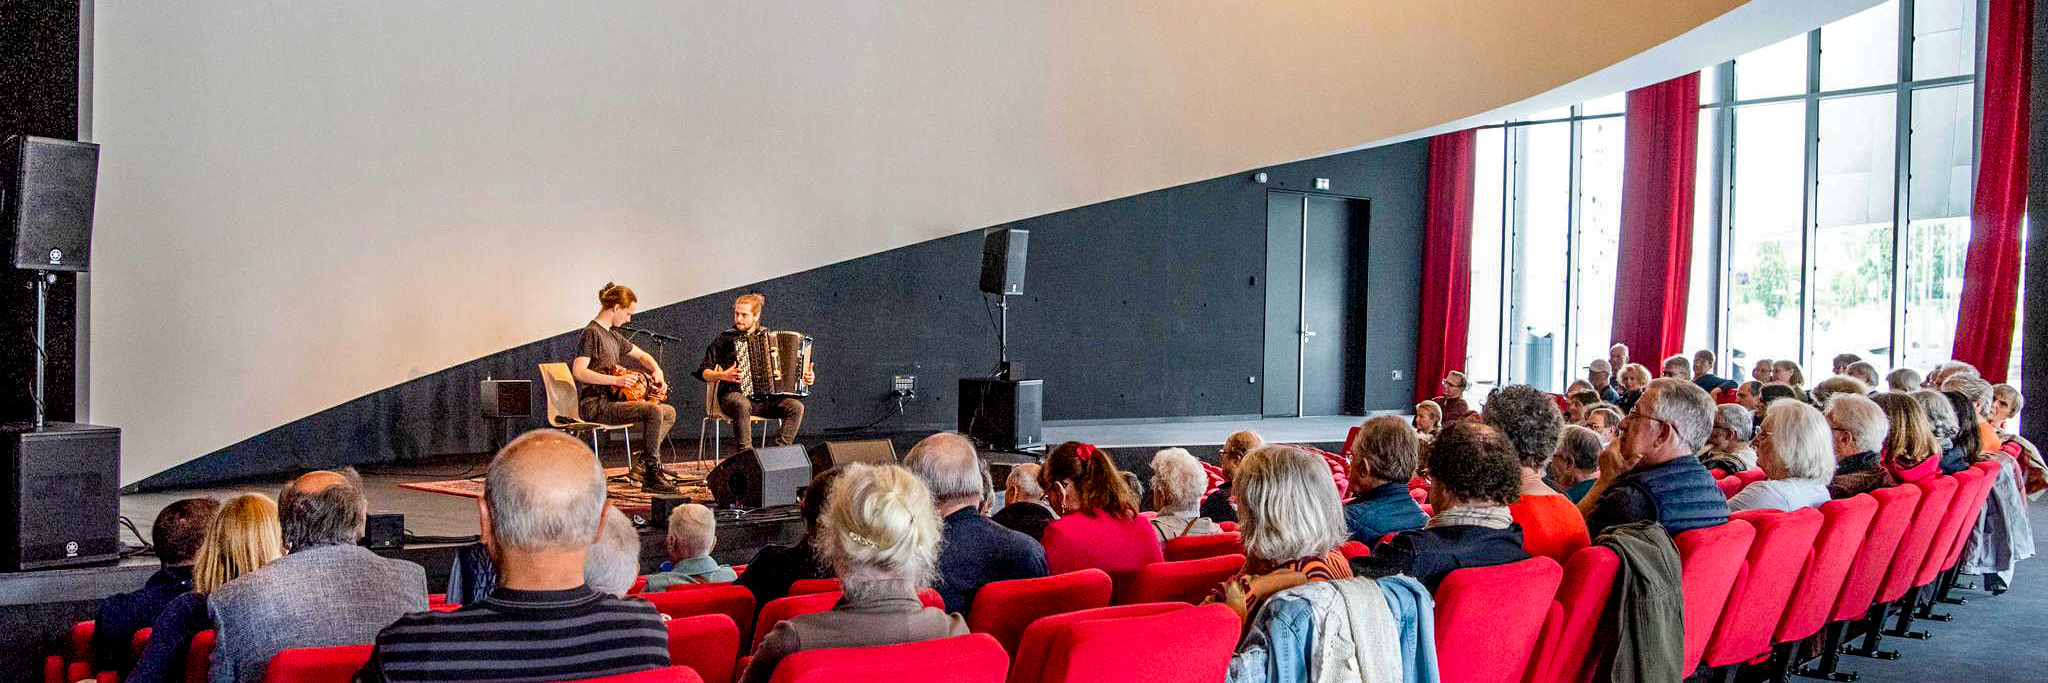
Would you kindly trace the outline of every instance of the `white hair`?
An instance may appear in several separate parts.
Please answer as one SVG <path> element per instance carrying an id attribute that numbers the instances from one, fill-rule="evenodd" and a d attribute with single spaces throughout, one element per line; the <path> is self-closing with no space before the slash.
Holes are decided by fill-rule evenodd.
<path id="1" fill-rule="evenodd" d="M 1994 387 L 1975 372 L 1958 372 L 1945 377 L 1939 389 L 1945 392 L 1956 392 L 1965 395 L 1979 413 L 1987 413 L 1994 398 Z M 1959 423 L 1964 422 L 1959 415 Z M 1972 416 L 1971 423 L 1976 416 Z"/>
<path id="2" fill-rule="evenodd" d="M 1753 440 L 1755 433 L 1755 424 L 1753 420 L 1751 411 L 1737 404 L 1723 404 L 1716 407 L 1717 422 L 1726 427 L 1743 443 L 1747 443 Z"/>
<path id="3" fill-rule="evenodd" d="M 585 581 L 592 591 L 623 597 L 631 588 L 639 574 L 640 539 L 631 522 L 616 508 L 606 505 L 602 518 L 602 532 L 587 553 L 584 568 Z"/>
<path id="4" fill-rule="evenodd" d="M 571 436 L 554 430 L 532 430 L 508 443 L 492 461 L 486 475 L 484 501 L 489 512 L 493 539 L 504 546 L 527 549 L 564 549 L 588 546 L 596 532 L 606 504 L 606 484 L 601 466 L 587 445 Z M 538 476 L 508 465 L 507 455 L 527 448 L 563 449 L 564 454 L 578 455 L 588 461 L 588 470 L 571 480 Z"/>
<path id="5" fill-rule="evenodd" d="M 971 441 L 957 432 L 939 432 L 916 443 L 904 457 L 902 465 L 923 480 L 937 503 L 946 504 L 983 495 L 985 489 L 978 456 Z"/>
<path id="6" fill-rule="evenodd" d="M 1007 503 L 1025 502 L 1029 500 L 1037 500 L 1045 498 L 1045 492 L 1037 479 L 1042 466 L 1034 463 L 1018 464 L 1012 468 L 1006 478 L 1006 487 L 1013 488 L 1022 496 L 1017 500 L 1008 500 Z"/>
<path id="7" fill-rule="evenodd" d="M 1344 541 L 1347 532 L 1341 511 L 1341 505 L 1330 470 L 1322 458 L 1295 447 L 1269 446 L 1257 449 L 1239 463 L 1233 491 L 1239 502 L 1240 532 L 1248 556 L 1271 562 L 1284 562 L 1325 553 Z"/>
<path id="8" fill-rule="evenodd" d="M 1920 373 L 1910 368 L 1897 368 L 1886 375 L 1885 380 L 1891 391 L 1909 393 L 1918 389 L 1922 378 Z"/>
<path id="9" fill-rule="evenodd" d="M 668 536 L 687 557 L 696 557 L 710 554 L 716 543 L 716 518 L 711 510 L 703 505 L 691 503 L 674 507 L 666 521 Z"/>
<path id="10" fill-rule="evenodd" d="M 1198 510 L 1206 483 L 1206 476 L 1198 460 L 1184 448 L 1165 448 L 1156 452 L 1150 463 L 1154 473 L 1151 484 L 1159 503 L 1159 513 L 1166 514 L 1193 512 Z"/>
<path id="11" fill-rule="evenodd" d="M 859 600 L 859 596 L 894 591 L 912 592 L 929 584 L 934 574 L 942 530 L 930 491 L 920 478 L 901 466 L 854 463 L 834 482 L 815 542 L 820 557 L 834 567 L 850 600 Z"/>
<path id="12" fill-rule="evenodd" d="M 1834 426 L 1850 431 L 1860 451 L 1874 452 L 1881 450 L 1890 427 L 1890 421 L 1884 410 L 1868 397 L 1858 394 L 1841 393 L 1831 396 L 1827 405 L 1826 417 Z"/>
<path id="13" fill-rule="evenodd" d="M 1784 469 L 1784 479 L 1827 479 L 1833 477 L 1836 467 L 1836 459 L 1833 450 L 1829 423 L 1820 411 L 1800 401 L 1775 401 L 1766 409 L 1763 427 L 1771 436 L 1764 444 Z"/>

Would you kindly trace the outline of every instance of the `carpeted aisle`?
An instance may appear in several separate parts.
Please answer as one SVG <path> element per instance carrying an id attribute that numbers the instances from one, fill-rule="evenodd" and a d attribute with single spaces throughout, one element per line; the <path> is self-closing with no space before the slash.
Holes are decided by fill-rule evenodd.
<path id="1" fill-rule="evenodd" d="M 1924 683 L 1932 681 L 2048 681 L 2048 556 L 2038 556 L 2018 563 L 2011 590 L 1995 598 L 1981 591 L 1955 591 L 1970 602 L 1963 606 L 1944 605 L 1942 611 L 1956 616 L 1952 622 L 1914 621 L 1914 629 L 1931 631 L 1933 638 L 1923 641 L 1886 637 L 1882 647 L 1900 651 L 1900 660 L 1884 661 L 1844 656 L 1842 669 L 1861 673 L 1858 683 Z M 2048 495 L 2030 504 L 2030 518 L 2034 525 L 2037 549 L 2048 550 Z M 1965 583 L 1980 584 L 1976 578 L 1965 577 Z"/>

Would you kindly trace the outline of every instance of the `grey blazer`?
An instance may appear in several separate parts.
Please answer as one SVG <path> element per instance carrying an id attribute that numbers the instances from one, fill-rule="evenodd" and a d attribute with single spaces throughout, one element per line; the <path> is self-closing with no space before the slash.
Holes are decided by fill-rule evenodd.
<path id="1" fill-rule="evenodd" d="M 404 614 L 427 610 L 425 571 L 412 562 L 382 558 L 365 549 L 348 545 L 327 545 L 301 549 L 219 587 L 209 596 L 208 605 L 218 635 L 209 677 L 213 683 L 261 683 L 270 658 L 285 648 L 371 643 L 382 629 Z"/>

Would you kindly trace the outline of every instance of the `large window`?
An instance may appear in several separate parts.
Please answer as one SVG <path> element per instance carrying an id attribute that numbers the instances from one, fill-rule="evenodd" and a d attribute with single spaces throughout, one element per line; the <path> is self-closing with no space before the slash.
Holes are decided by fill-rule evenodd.
<path id="1" fill-rule="evenodd" d="M 1834 355 L 1853 352 L 1880 367 L 1926 367 L 1950 357 L 1969 233 L 1974 171 L 1979 0 L 1893 0 L 1705 69 L 1701 75 L 1699 163 L 1686 345 L 1719 351 L 1722 375 L 1741 377 L 1757 359 L 1795 359 L 1816 379 L 1826 376 Z M 1558 391 L 1593 358 L 1604 357 L 1611 335 L 1622 182 L 1623 98 L 1619 93 L 1480 130 L 1475 216 L 1473 317 L 1469 350 L 1476 398 L 1492 385 L 1523 382 Z"/>

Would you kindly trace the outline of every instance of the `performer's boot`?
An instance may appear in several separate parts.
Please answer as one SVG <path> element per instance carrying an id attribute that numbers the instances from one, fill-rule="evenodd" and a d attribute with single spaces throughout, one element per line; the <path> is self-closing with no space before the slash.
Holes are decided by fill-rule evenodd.
<path id="1" fill-rule="evenodd" d="M 639 476 L 642 483 L 641 490 L 651 493 L 674 493 L 679 490 L 672 484 L 661 470 L 658 460 L 651 457 L 644 457 L 638 460 L 639 466 Z"/>

